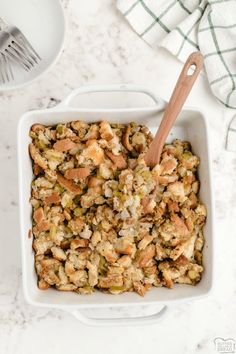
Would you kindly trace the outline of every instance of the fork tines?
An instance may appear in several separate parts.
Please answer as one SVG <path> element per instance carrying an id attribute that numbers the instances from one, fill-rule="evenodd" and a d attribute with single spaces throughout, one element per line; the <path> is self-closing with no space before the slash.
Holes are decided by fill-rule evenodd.
<path id="1" fill-rule="evenodd" d="M 17 38 L 20 43 L 22 46 L 27 51 L 29 56 L 37 63 L 41 60 L 41 57 L 39 55 L 32 46 L 25 36 L 24 36 L 22 32 Z"/>

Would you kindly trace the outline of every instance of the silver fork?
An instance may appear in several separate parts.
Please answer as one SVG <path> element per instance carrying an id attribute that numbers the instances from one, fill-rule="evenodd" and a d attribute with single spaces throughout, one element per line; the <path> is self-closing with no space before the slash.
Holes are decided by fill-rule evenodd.
<path id="1" fill-rule="evenodd" d="M 22 47 L 11 34 L 5 31 L 0 31 L 0 53 L 1 53 L 8 59 L 14 61 L 22 66 L 27 71 L 31 69 L 35 64 L 31 57 L 27 56 L 25 52 Z"/>
<path id="2" fill-rule="evenodd" d="M 0 82 L 3 83 L 9 82 L 10 80 L 14 80 L 13 72 L 12 71 L 11 64 L 7 58 L 1 53 L 0 54 Z"/>
<path id="3" fill-rule="evenodd" d="M 4 30 L 14 37 L 16 41 L 22 48 L 25 53 L 25 55 L 30 57 L 36 63 L 38 63 L 41 59 L 41 58 L 24 35 L 20 30 L 18 27 L 10 25 L 6 22 L 0 17 L 0 29 Z"/>

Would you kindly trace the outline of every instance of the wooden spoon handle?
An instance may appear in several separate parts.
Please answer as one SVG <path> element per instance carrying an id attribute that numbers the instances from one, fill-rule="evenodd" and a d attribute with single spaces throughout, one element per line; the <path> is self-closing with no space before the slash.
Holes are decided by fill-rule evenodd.
<path id="1" fill-rule="evenodd" d="M 200 52 L 195 52 L 190 55 L 185 64 L 180 75 L 167 107 L 165 111 L 164 116 L 161 123 L 159 128 L 151 144 L 149 149 L 144 157 L 145 161 L 148 166 L 153 167 L 158 163 L 159 163 L 164 144 L 170 131 L 188 96 L 194 83 L 196 80 L 200 72 L 203 65 L 203 57 Z"/>

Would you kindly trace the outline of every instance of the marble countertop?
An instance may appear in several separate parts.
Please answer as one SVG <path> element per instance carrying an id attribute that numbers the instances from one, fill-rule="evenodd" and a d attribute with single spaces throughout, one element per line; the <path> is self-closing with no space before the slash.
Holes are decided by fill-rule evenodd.
<path id="1" fill-rule="evenodd" d="M 1 118 L 0 141 L 1 190 L 0 205 L 1 242 L 0 253 L 0 354 L 52 354 L 75 353 L 108 353 L 119 354 L 124 351 L 131 354 L 156 353 L 215 353 L 214 338 L 219 337 L 236 339 L 236 296 L 236 265 L 235 261 L 236 247 L 236 237 L 234 225 L 236 214 L 236 153 L 226 152 L 225 147 L 227 127 L 234 113 L 217 103 L 210 91 L 205 77 L 201 76 L 188 100 L 188 105 L 200 107 L 206 114 L 209 120 L 212 145 L 213 171 L 216 214 L 216 232 L 215 236 L 216 250 L 216 267 L 215 288 L 213 294 L 205 299 L 173 306 L 169 315 L 158 324 L 148 327 L 116 327 L 102 328 L 86 327 L 69 314 L 58 310 L 34 308 L 28 305 L 24 299 L 22 292 L 20 244 L 18 208 L 16 135 L 17 121 L 23 112 L 37 108 L 45 108 L 54 105 L 67 96 L 73 89 L 86 84 L 133 83 L 147 86 L 165 99 L 168 99 L 181 67 L 180 63 L 163 49 L 151 49 L 134 33 L 116 9 L 114 0 L 64 0 L 63 3 L 68 21 L 68 25 L 65 48 L 57 64 L 39 80 L 25 88 L 0 94 L 0 114 Z"/>

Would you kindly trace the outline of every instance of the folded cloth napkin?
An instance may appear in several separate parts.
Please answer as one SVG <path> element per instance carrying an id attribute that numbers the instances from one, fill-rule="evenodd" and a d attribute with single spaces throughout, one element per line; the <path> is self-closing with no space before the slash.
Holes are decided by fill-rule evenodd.
<path id="1" fill-rule="evenodd" d="M 205 63 L 205 67 L 209 83 L 215 96 L 227 107 L 236 109 L 236 0 L 117 0 L 117 5 L 119 9 L 124 15 L 134 29 L 146 42 L 152 46 L 161 46 L 167 49 L 182 61 L 185 61 L 190 53 L 199 49 L 204 57 Z"/>
<path id="2" fill-rule="evenodd" d="M 226 148 L 227 150 L 232 152 L 236 152 L 236 116 L 234 116 L 230 123 L 228 130 L 226 144 Z"/>

